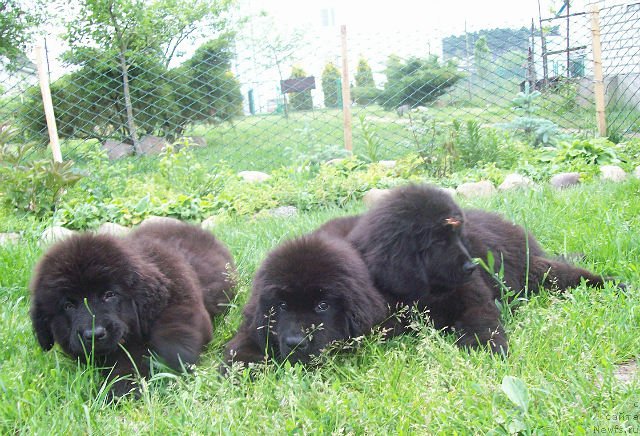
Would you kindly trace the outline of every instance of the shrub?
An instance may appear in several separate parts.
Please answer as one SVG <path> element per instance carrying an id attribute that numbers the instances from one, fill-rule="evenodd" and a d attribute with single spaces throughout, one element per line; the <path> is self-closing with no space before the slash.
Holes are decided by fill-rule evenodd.
<path id="1" fill-rule="evenodd" d="M 129 58 L 128 72 L 130 84 L 132 109 L 138 135 L 154 134 L 168 137 L 171 141 L 180 136 L 188 123 L 195 121 L 211 122 L 230 119 L 242 113 L 242 99 L 239 82 L 231 72 L 231 60 L 230 43 L 228 39 L 221 38 L 209 42 L 198 48 L 192 58 L 186 61 L 183 66 L 169 71 L 155 55 L 139 53 Z M 65 75 L 51 84 L 52 98 L 56 107 L 56 119 L 60 138 L 95 138 L 101 140 L 108 138 L 130 139 L 122 92 L 122 74 L 117 59 L 107 53 L 88 48 L 75 54 L 69 62 L 82 66 L 79 70 Z M 18 120 L 27 139 L 46 141 L 46 125 L 39 88 L 35 86 L 25 92 L 26 101 L 18 113 Z"/>
<path id="2" fill-rule="evenodd" d="M 182 79 L 185 86 L 181 89 L 176 88 L 176 98 L 181 108 L 182 119 L 193 121 L 215 122 L 229 120 L 242 114 L 242 97 L 240 89 L 240 84 L 231 71 L 231 61 L 233 57 L 230 40 L 224 36 L 204 44 L 197 49 L 192 57 L 180 67 L 170 72 L 174 80 Z"/>
<path id="3" fill-rule="evenodd" d="M 365 58 L 360 58 L 357 67 L 355 75 L 355 86 L 358 88 L 375 88 L 375 84 L 371 68 Z"/>
<path id="4" fill-rule="evenodd" d="M 292 110 L 309 110 L 313 109 L 313 104 L 311 92 L 309 89 L 308 91 L 298 92 L 294 92 L 290 93 L 290 103 Z M 297 78 L 301 78 L 308 77 L 306 73 L 301 67 L 293 66 L 291 75 L 290 79 Z"/>
<path id="5" fill-rule="evenodd" d="M 540 161 L 554 165 L 563 165 L 572 169 L 579 170 L 586 165 L 593 165 L 616 164 L 621 163 L 616 150 L 616 145 L 605 138 L 594 138 L 590 139 L 578 139 L 571 141 L 561 141 L 554 147 L 546 147 L 541 153 L 539 157 Z"/>
<path id="6" fill-rule="evenodd" d="M 9 142 L 16 136 L 16 132 L 7 124 L 2 124 L 0 128 L 0 197 L 5 205 L 19 211 L 32 213 L 39 216 L 43 216 L 51 214 L 59 203 L 66 189 L 76 183 L 82 176 L 73 169 L 73 161 L 67 161 L 63 163 L 53 161 L 53 159 L 29 159 L 34 153 L 34 144 L 13 144 Z"/>
<path id="7" fill-rule="evenodd" d="M 554 143 L 561 138 L 559 127 L 554 123 L 549 120 L 536 116 L 540 108 L 536 105 L 536 101 L 541 95 L 540 91 L 527 92 L 521 92 L 513 99 L 514 109 L 516 113 L 521 114 L 509 123 L 501 124 L 501 127 L 515 131 L 523 135 L 528 142 L 535 147 L 542 145 L 549 145 Z"/>
<path id="8" fill-rule="evenodd" d="M 457 70 L 456 66 L 453 62 L 439 63 L 437 56 L 431 56 L 425 59 L 416 57 L 412 57 L 403 62 L 398 56 L 390 56 L 386 68 L 387 81 L 379 101 L 387 111 L 403 105 L 408 105 L 413 108 L 432 102 L 444 93 L 463 77 L 463 73 Z"/>
<path id="9" fill-rule="evenodd" d="M 380 89 L 373 87 L 354 87 L 351 91 L 353 101 L 360 105 L 365 106 L 376 103 L 380 98 L 382 92 Z"/>
<path id="10" fill-rule="evenodd" d="M 341 106 L 341 93 L 340 84 L 341 74 L 337 67 L 330 61 L 325 67 L 322 74 L 322 87 L 324 98 L 324 105 L 328 108 L 337 108 Z"/>

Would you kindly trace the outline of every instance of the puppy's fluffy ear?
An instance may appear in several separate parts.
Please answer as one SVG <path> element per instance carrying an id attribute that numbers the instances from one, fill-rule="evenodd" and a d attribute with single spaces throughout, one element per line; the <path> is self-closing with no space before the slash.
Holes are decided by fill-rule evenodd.
<path id="1" fill-rule="evenodd" d="M 169 288 L 169 280 L 154 265 L 131 261 L 133 266 L 132 271 L 136 271 L 131 277 L 135 277 L 128 285 L 133 291 L 133 297 L 134 301 L 133 308 L 137 317 L 137 327 L 142 335 L 147 335 L 153 322 L 164 308 L 168 302 L 170 293 Z"/>
<path id="2" fill-rule="evenodd" d="M 36 337 L 42 349 L 46 351 L 50 350 L 54 346 L 54 341 L 49 318 L 45 316 L 42 310 L 36 306 L 32 308 L 30 313 L 33 326 Z"/>

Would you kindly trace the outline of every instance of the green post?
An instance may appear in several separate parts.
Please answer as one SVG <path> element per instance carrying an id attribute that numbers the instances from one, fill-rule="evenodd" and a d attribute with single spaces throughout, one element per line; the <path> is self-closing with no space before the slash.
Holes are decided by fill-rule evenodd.
<path id="1" fill-rule="evenodd" d="M 342 87 L 342 82 L 341 78 L 337 78 L 336 81 L 337 97 L 336 95 L 338 105 L 337 106 L 338 108 L 342 108 L 343 104 L 342 92 L 340 92 L 340 91 Z"/>
<path id="2" fill-rule="evenodd" d="M 254 91 L 255 90 L 251 89 L 248 91 L 248 95 L 249 109 L 251 115 L 255 115 L 255 108 L 254 95 Z"/>

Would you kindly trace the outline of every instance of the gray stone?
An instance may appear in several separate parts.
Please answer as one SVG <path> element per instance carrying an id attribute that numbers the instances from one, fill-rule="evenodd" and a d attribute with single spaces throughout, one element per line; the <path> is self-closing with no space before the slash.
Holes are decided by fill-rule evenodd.
<path id="1" fill-rule="evenodd" d="M 138 153 L 145 155 L 156 155 L 163 151 L 163 149 L 169 144 L 164 140 L 166 139 L 151 135 L 147 135 L 140 139 L 138 145 Z"/>
<path id="2" fill-rule="evenodd" d="M 553 176 L 550 180 L 550 185 L 554 188 L 558 189 L 562 189 L 580 184 L 580 174 L 577 172 L 570 172 L 568 173 L 560 173 Z"/>
<path id="3" fill-rule="evenodd" d="M 456 188 L 457 194 L 461 196 L 466 198 L 485 197 L 490 196 L 496 193 L 496 189 L 494 185 L 489 181 L 482 181 L 478 182 L 463 183 Z"/>
<path id="4" fill-rule="evenodd" d="M 637 377 L 638 371 L 638 364 L 637 360 L 632 360 L 619 364 L 614 371 L 614 377 L 620 382 L 624 384 L 629 384 Z"/>
<path id="5" fill-rule="evenodd" d="M 337 165 L 341 163 L 346 159 L 344 158 L 334 158 L 325 162 L 326 165 L 331 165 L 329 166 L 336 165 Z"/>
<path id="6" fill-rule="evenodd" d="M 633 173 L 636 178 L 640 178 L 640 166 L 637 166 L 634 171 L 634 173 Z"/>
<path id="7" fill-rule="evenodd" d="M 363 197 L 363 201 L 366 207 L 371 208 L 375 204 L 388 195 L 390 191 L 389 189 L 385 189 L 371 188 Z"/>
<path id="8" fill-rule="evenodd" d="M 105 222 L 97 229 L 96 233 L 101 234 L 105 234 L 117 236 L 123 236 L 127 234 L 130 230 L 130 229 L 126 227 L 119 224 L 109 222 Z"/>
<path id="9" fill-rule="evenodd" d="M 200 223 L 201 228 L 207 231 L 212 232 L 216 227 L 219 219 L 216 215 L 212 215 L 204 220 Z"/>
<path id="10" fill-rule="evenodd" d="M 57 242 L 67 238 L 77 233 L 77 232 L 65 228 L 60 226 L 53 226 L 44 230 L 41 236 L 41 241 L 46 244 L 49 244 Z"/>
<path id="11" fill-rule="evenodd" d="M 410 111 L 411 109 L 409 105 L 405 104 L 398 107 L 397 107 L 396 111 L 399 117 L 402 117 Z"/>
<path id="12" fill-rule="evenodd" d="M 15 245 L 16 245 L 20 242 L 21 238 L 20 234 L 18 233 L 13 232 L 10 232 L 6 233 L 0 233 L 0 246 Z"/>
<path id="13" fill-rule="evenodd" d="M 257 171 L 242 171 L 237 174 L 244 180 L 251 183 L 256 183 L 263 182 L 271 178 L 271 176 L 263 172 Z"/>
<path id="14" fill-rule="evenodd" d="M 106 140 L 103 145 L 103 146 L 107 152 L 109 159 L 114 160 L 120 159 L 120 158 L 133 155 L 133 145 L 129 144 L 123 142 L 111 140 Z"/>
<path id="15" fill-rule="evenodd" d="M 297 216 L 298 212 L 297 208 L 294 206 L 281 206 L 274 209 L 272 209 L 267 212 L 269 216 L 275 217 L 286 218 L 293 217 Z"/>
<path id="16" fill-rule="evenodd" d="M 600 165 L 601 177 L 602 179 L 614 182 L 621 182 L 627 178 L 627 174 L 623 169 L 618 166 L 614 165 Z"/>
<path id="17" fill-rule="evenodd" d="M 453 188 L 446 187 L 441 189 L 448 193 L 451 197 L 455 197 L 456 195 L 456 190 Z"/>
<path id="18" fill-rule="evenodd" d="M 394 160 L 382 160 L 378 162 L 383 167 L 391 169 L 396 167 L 396 161 Z"/>
<path id="19" fill-rule="evenodd" d="M 144 219 L 140 225 L 152 223 L 180 223 L 183 222 L 175 218 L 151 215 Z"/>
<path id="20" fill-rule="evenodd" d="M 525 189 L 534 187 L 535 183 L 529 178 L 515 173 L 513 173 L 506 176 L 502 184 L 499 185 L 498 190 L 504 191 L 506 190 L 521 189 Z"/>
<path id="21" fill-rule="evenodd" d="M 206 147 L 207 143 L 206 139 L 202 136 L 191 136 L 186 139 L 188 139 L 190 144 L 197 147 Z"/>

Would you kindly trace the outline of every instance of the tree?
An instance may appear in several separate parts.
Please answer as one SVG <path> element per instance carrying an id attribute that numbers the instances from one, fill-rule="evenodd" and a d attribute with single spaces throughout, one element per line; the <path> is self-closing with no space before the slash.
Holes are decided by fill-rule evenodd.
<path id="1" fill-rule="evenodd" d="M 403 62 L 398 56 L 391 55 L 388 60 L 386 69 L 387 81 L 379 99 L 382 106 L 388 110 L 404 105 L 414 107 L 427 104 L 442 95 L 459 80 L 463 77 L 463 73 L 459 71 L 453 62 L 440 63 L 436 55 L 425 58 L 412 57 Z"/>
<path id="2" fill-rule="evenodd" d="M 242 113 L 242 97 L 238 80 L 234 77 L 231 71 L 231 63 L 233 56 L 230 48 L 231 40 L 229 36 L 223 36 L 217 39 L 209 41 L 198 48 L 192 57 L 179 68 L 175 70 L 176 75 L 185 78 L 183 89 L 179 92 L 183 118 L 192 121 L 198 120 L 208 122 L 213 122 L 219 120 L 228 120 Z"/>
<path id="3" fill-rule="evenodd" d="M 163 62 L 168 65 L 176 50 L 176 46 L 195 31 L 194 23 L 217 16 L 230 5 L 230 1 L 213 2 L 205 0 L 82 0 L 77 17 L 68 24 L 67 39 L 72 48 L 70 58 L 83 59 L 76 54 L 83 51 L 87 46 L 97 46 L 104 52 L 107 58 L 113 56 L 118 60 L 126 120 L 127 135 L 133 146 L 136 153 L 139 149 L 137 127 L 131 96 L 129 66 L 143 57 L 150 57 L 156 62 Z"/>
<path id="4" fill-rule="evenodd" d="M 267 70 L 275 68 L 281 83 L 285 78 L 284 66 L 294 63 L 296 54 L 301 46 L 305 44 L 305 33 L 303 29 L 297 28 L 292 29 L 288 26 L 283 27 L 276 22 L 273 17 L 262 13 L 262 14 L 249 20 L 249 25 L 246 27 L 252 30 L 239 39 L 240 43 L 245 42 L 244 50 L 252 53 L 251 58 L 257 68 L 259 66 Z M 284 107 L 286 117 L 288 109 L 286 103 Z M 278 94 L 279 100 L 283 94 Z"/>
<path id="5" fill-rule="evenodd" d="M 224 36 L 204 44 L 196 50 L 193 56 L 180 67 L 168 70 L 162 61 L 155 57 L 138 55 L 129 59 L 128 73 L 131 80 L 130 90 L 132 110 L 135 115 L 137 132 L 163 136 L 172 140 L 181 135 L 188 122 L 213 122 L 230 119 L 242 112 L 242 99 L 239 83 L 230 70 L 232 57 L 230 36 Z M 82 58 L 81 68 L 51 83 L 52 98 L 56 103 L 56 116 L 60 137 L 108 139 L 128 137 L 127 122 L 122 91 L 121 71 L 118 60 L 97 49 L 86 49 L 81 53 L 77 51 L 76 56 Z M 39 88 L 33 87 L 27 91 L 25 101 L 17 115 L 23 133 L 31 139 L 39 139 L 46 128 Z"/>
<path id="6" fill-rule="evenodd" d="M 324 105 L 328 108 L 336 108 L 340 107 L 341 97 L 341 90 L 339 86 L 341 74 L 337 67 L 332 62 L 328 62 L 325 67 L 322 74 L 322 88 L 324 96 Z"/>
<path id="7" fill-rule="evenodd" d="M 355 75 L 355 83 L 356 87 L 375 87 L 375 84 L 371 68 L 365 58 L 360 58 L 357 67 Z"/>
<path id="8" fill-rule="evenodd" d="M 27 45 L 30 41 L 36 27 L 41 23 L 42 19 L 39 11 L 41 6 L 40 2 L 35 2 L 35 9 L 33 2 L 28 6 L 19 0 L 0 0 L 0 58 L 6 58 L 10 63 L 22 55 Z"/>
<path id="9" fill-rule="evenodd" d="M 485 35 L 479 37 L 476 41 L 474 45 L 474 58 L 476 71 L 481 81 L 484 82 L 486 79 L 490 68 L 491 62 L 491 56 Z"/>
<path id="10" fill-rule="evenodd" d="M 313 109 L 313 105 L 311 91 L 307 90 L 302 92 L 290 92 L 290 104 L 293 110 L 309 110 Z M 293 66 L 291 76 L 290 74 L 290 79 L 297 78 L 302 78 L 307 77 L 307 73 L 299 66 Z"/>
<path id="11" fill-rule="evenodd" d="M 371 68 L 365 58 L 360 58 L 357 67 L 355 77 L 355 86 L 352 91 L 352 97 L 354 101 L 360 105 L 368 105 L 376 102 L 380 95 L 380 90 L 375 85 Z"/>

